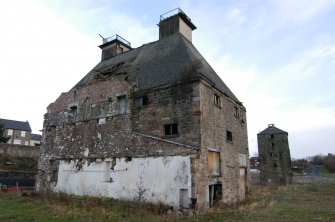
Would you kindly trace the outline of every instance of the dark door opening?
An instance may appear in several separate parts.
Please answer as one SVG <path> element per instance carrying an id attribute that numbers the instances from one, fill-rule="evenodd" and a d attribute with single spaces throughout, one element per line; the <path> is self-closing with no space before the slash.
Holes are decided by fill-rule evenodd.
<path id="1" fill-rule="evenodd" d="M 211 208 L 213 206 L 222 200 L 222 184 L 212 184 L 214 185 L 209 185 L 209 204 Z"/>

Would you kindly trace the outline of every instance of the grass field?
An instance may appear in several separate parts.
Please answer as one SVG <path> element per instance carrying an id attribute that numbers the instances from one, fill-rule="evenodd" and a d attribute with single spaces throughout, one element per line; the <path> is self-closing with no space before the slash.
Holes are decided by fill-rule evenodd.
<path id="1" fill-rule="evenodd" d="M 109 198 L 95 198 L 72 196 L 62 194 L 50 196 L 23 196 L 19 193 L 13 192 L 0 193 L 0 221 L 111 221 L 204 221 L 208 222 L 213 221 L 335 221 L 335 179 L 333 178 L 320 182 L 316 181 L 306 184 L 296 184 L 288 186 L 274 186 L 270 187 L 260 186 L 253 187 L 251 196 L 248 201 L 240 205 L 231 207 L 225 206 L 219 206 L 211 209 L 207 214 L 190 216 L 178 215 L 175 213 L 168 215 L 166 206 L 160 205 L 154 205 L 141 202 L 132 202 L 120 201 Z"/>

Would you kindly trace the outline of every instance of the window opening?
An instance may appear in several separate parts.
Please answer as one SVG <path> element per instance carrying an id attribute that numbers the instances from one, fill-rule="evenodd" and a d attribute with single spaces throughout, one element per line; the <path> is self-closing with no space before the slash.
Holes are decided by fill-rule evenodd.
<path id="1" fill-rule="evenodd" d="M 119 113 L 122 114 L 126 113 L 126 95 L 122 95 L 124 96 L 120 96 L 118 97 L 119 109 Z"/>
<path id="2" fill-rule="evenodd" d="M 15 139 L 14 139 L 13 143 L 16 144 L 21 144 L 21 140 Z"/>
<path id="3" fill-rule="evenodd" d="M 271 139 L 275 138 L 274 137 L 273 133 L 271 136 Z"/>
<path id="4" fill-rule="evenodd" d="M 76 123 L 77 122 L 77 118 L 78 112 L 77 106 L 72 106 L 71 109 L 72 119 L 72 123 Z"/>
<path id="5" fill-rule="evenodd" d="M 168 125 L 164 125 L 165 136 L 166 135 L 174 135 L 178 134 L 178 124 L 166 124 Z"/>
<path id="6" fill-rule="evenodd" d="M 220 96 L 216 94 L 214 94 L 214 105 L 220 108 L 221 108 L 221 105 Z"/>
<path id="7" fill-rule="evenodd" d="M 136 97 L 135 100 L 135 106 L 138 107 L 148 105 L 148 100 L 147 95 L 143 95 L 145 96 Z"/>
<path id="8" fill-rule="evenodd" d="M 12 129 L 8 129 L 7 134 L 8 136 L 12 136 L 13 134 L 13 130 Z"/>
<path id="9" fill-rule="evenodd" d="M 240 111 L 238 107 L 234 107 L 234 115 L 235 117 L 239 117 L 240 115 Z"/>
<path id="10" fill-rule="evenodd" d="M 283 152 L 279 152 L 279 157 L 282 158 L 283 158 Z"/>
<path id="11" fill-rule="evenodd" d="M 226 137 L 227 142 L 232 142 L 233 140 L 233 136 L 231 131 L 227 131 L 226 134 L 227 139 Z"/>
<path id="12" fill-rule="evenodd" d="M 21 131 L 21 137 L 25 137 L 26 136 L 26 132 L 25 131 Z"/>

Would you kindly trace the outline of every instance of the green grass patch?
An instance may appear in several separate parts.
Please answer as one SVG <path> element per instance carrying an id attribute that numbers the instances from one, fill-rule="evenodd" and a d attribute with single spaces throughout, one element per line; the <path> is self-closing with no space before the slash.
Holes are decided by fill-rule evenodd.
<path id="1" fill-rule="evenodd" d="M 212 208 L 205 214 L 188 216 L 175 213 L 168 214 L 168 207 L 162 204 L 156 205 L 139 201 L 126 201 L 116 200 L 112 198 L 104 198 L 58 194 L 42 196 L 35 195 L 24 197 L 17 193 L 0 193 L 0 221 L 207 221 L 205 222 L 214 221 L 335 221 L 335 179 L 331 179 L 324 181 L 315 181 L 311 183 L 303 184 L 297 184 L 286 186 L 257 186 L 253 187 L 251 197 L 244 203 L 238 205 L 232 206 L 223 205 Z"/>

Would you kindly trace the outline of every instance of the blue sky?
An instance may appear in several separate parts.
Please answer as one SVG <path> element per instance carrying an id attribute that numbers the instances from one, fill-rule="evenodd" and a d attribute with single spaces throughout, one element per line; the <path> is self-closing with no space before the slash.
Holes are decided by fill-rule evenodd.
<path id="1" fill-rule="evenodd" d="M 99 35 L 106 37 L 118 34 L 130 41 L 133 47 L 157 40 L 159 16 L 172 9 L 179 7 L 189 16 L 198 28 L 193 33 L 193 43 L 247 109 L 248 131 L 250 154 L 257 152 L 257 133 L 266 128 L 268 123 L 273 123 L 279 128 L 288 132 L 291 152 L 291 156 L 297 158 L 320 154 L 335 153 L 335 147 L 331 139 L 335 134 L 335 88 L 335 0 L 253 0 L 197 1 L 193 0 L 175 1 L 85 0 L 50 1 L 44 0 L 0 1 L 0 24 L 3 30 L 0 36 L 1 102 L 0 117 L 30 122 L 34 133 L 42 128 L 43 116 L 49 103 L 53 102 L 62 92 L 66 92 L 74 85 L 100 61 L 100 50 L 97 46 L 103 43 Z"/>

